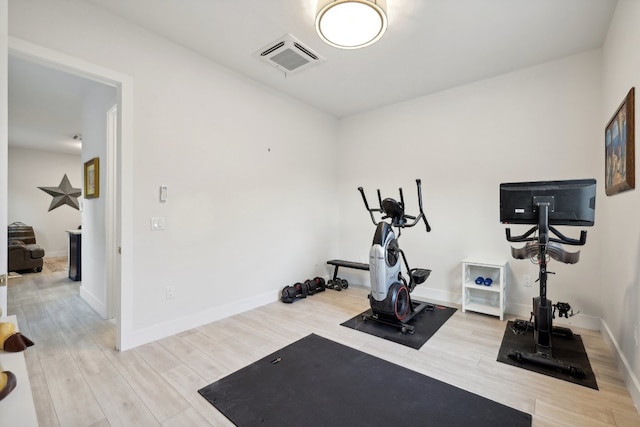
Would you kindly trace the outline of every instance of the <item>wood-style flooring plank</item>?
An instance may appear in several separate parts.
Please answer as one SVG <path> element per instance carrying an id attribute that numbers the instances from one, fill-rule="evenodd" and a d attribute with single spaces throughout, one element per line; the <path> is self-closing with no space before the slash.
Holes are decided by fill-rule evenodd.
<path id="1" fill-rule="evenodd" d="M 135 392 L 149 409 L 158 421 L 163 422 L 172 417 L 190 408 L 190 404 L 181 397 L 178 392 L 165 381 L 139 354 L 132 350 L 122 352 L 104 352 L 106 356 L 116 368 L 119 374 L 123 376 Z"/>
<path id="2" fill-rule="evenodd" d="M 74 356 L 78 366 L 90 388 L 111 426 L 159 426 L 160 424 L 127 381 L 117 370 L 102 351 L 83 351 Z"/>
<path id="3" fill-rule="evenodd" d="M 29 371 L 29 379 L 34 400 L 37 404 L 35 405 L 38 421 L 40 427 L 58 427 L 59 425 L 57 414 L 52 400 L 48 384 L 43 374 L 34 375 Z"/>
<path id="4" fill-rule="evenodd" d="M 229 427 L 234 425 L 220 412 L 196 391 L 209 384 L 209 383 L 188 367 L 183 364 L 162 374 L 162 377 L 180 393 L 204 419 L 216 426 Z"/>
<path id="5" fill-rule="evenodd" d="M 341 292 L 329 290 L 289 304 L 277 302 L 153 342 L 123 353 L 114 350 L 115 336 L 114 326 L 96 314 L 79 296 L 79 282 L 70 281 L 63 270 L 51 271 L 46 264 L 43 272 L 9 280 L 9 314 L 17 314 L 23 334 L 37 342 L 25 354 L 40 426 L 73 426 L 160 425 L 164 427 L 185 426 L 232 426 L 231 422 L 197 393 L 199 389 L 309 334 L 314 333 L 512 407 L 532 414 L 534 427 L 581 426 L 640 426 L 640 416 L 618 371 L 616 360 L 599 332 L 571 328 L 581 335 L 600 389 L 595 390 L 498 362 L 496 358 L 507 323 L 494 317 L 458 310 L 423 347 L 417 350 L 339 325 L 368 309 L 367 290 L 352 286 Z"/>
<path id="6" fill-rule="evenodd" d="M 183 427 L 187 426 L 192 427 L 210 427 L 214 425 L 203 418 L 194 408 L 190 407 L 189 408 L 162 423 L 162 427 Z"/>
<path id="7" fill-rule="evenodd" d="M 106 417 L 102 410 L 80 370 L 71 356 L 67 355 L 54 356 L 41 359 L 41 363 L 50 394 L 59 422 L 63 426 L 86 426 L 101 420 Z M 37 407 L 43 404 L 39 401 L 35 401 Z"/>

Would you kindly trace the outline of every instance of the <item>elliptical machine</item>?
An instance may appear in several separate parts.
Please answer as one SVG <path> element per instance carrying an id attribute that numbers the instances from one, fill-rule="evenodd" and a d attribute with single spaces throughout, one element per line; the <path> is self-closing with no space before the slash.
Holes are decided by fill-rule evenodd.
<path id="1" fill-rule="evenodd" d="M 410 294 L 417 285 L 424 283 L 430 274 L 431 270 L 416 268 L 410 268 L 404 253 L 400 248 L 398 242 L 402 229 L 412 227 L 423 221 L 426 227 L 426 231 L 430 232 L 431 228 L 423 211 L 421 187 L 421 180 L 416 178 L 419 209 L 419 216 L 407 215 L 404 210 L 405 206 L 402 188 L 399 188 L 400 201 L 390 198 L 382 199 L 379 188 L 377 191 L 379 208 L 370 208 L 362 187 L 357 188 L 361 194 L 365 207 L 370 214 L 371 219 L 376 228 L 371 249 L 369 253 L 369 265 L 371 284 L 371 291 L 368 297 L 372 313 L 363 315 L 363 320 L 371 320 L 399 328 L 402 333 L 413 333 L 416 328 L 406 323 L 425 309 L 433 310 L 435 305 L 424 302 L 415 302 L 411 300 Z M 402 273 L 402 266 L 401 259 L 410 278 L 408 283 Z M 375 221 L 374 212 L 382 214 L 380 221 Z M 397 236 L 393 229 L 397 228 Z M 388 218 L 390 222 L 383 221 Z"/>

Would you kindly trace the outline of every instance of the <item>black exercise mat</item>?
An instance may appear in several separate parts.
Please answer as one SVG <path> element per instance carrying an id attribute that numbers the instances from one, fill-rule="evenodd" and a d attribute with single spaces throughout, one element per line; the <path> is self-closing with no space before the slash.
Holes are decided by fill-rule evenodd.
<path id="1" fill-rule="evenodd" d="M 362 315 L 372 315 L 371 309 L 370 309 L 356 316 L 341 324 L 341 325 L 382 338 L 416 349 L 420 349 L 425 342 L 432 337 L 443 324 L 455 313 L 456 309 L 439 305 L 435 305 L 433 310 L 424 310 L 413 318 L 407 324 L 415 327 L 414 333 L 404 333 L 397 327 L 387 325 L 369 320 L 363 320 Z M 419 301 L 412 301 L 415 303 L 422 303 Z"/>
<path id="2" fill-rule="evenodd" d="M 535 344 L 533 331 L 531 328 L 524 334 L 517 334 L 512 331 L 514 321 L 509 321 L 506 327 L 497 360 L 504 363 L 553 377 L 598 390 L 598 386 L 582 341 L 581 336 L 575 334 L 570 337 L 552 336 L 552 353 L 554 358 L 571 365 L 582 369 L 586 374 L 586 378 L 580 379 L 558 370 L 529 362 L 519 362 L 507 356 L 513 351 L 531 353 L 535 353 Z"/>
<path id="3" fill-rule="evenodd" d="M 232 374 L 199 390 L 200 394 L 238 426 L 350 426 L 462 426 L 485 427 L 508 426 L 512 427 L 531 426 L 531 415 L 509 407 L 319 336 L 311 334 Z"/>

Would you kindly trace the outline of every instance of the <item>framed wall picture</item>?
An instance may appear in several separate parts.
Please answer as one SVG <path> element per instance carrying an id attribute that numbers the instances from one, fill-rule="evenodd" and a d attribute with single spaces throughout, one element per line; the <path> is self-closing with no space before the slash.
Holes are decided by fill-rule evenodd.
<path id="1" fill-rule="evenodd" d="M 623 101 L 607 125 L 605 132 L 605 193 L 609 196 L 635 188 L 635 180 L 634 119 L 634 88 L 631 88 Z"/>
<path id="2" fill-rule="evenodd" d="M 94 158 L 84 163 L 84 198 L 88 199 L 93 198 L 99 198 L 99 158 Z"/>

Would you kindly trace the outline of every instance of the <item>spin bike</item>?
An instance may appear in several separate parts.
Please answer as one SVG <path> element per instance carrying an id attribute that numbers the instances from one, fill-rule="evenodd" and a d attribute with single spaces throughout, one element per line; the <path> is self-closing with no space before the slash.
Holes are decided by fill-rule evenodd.
<path id="1" fill-rule="evenodd" d="M 419 216 L 406 215 L 402 188 L 399 189 L 400 201 L 390 198 L 382 199 L 379 188 L 377 192 L 379 208 L 370 208 L 362 186 L 358 188 L 366 208 L 376 229 L 373 239 L 373 243 L 369 253 L 369 265 L 371 284 L 371 291 L 368 297 L 372 313 L 363 315 L 363 320 L 370 320 L 399 328 L 402 333 L 413 333 L 416 328 L 406 323 L 423 310 L 433 310 L 435 305 L 422 302 L 415 302 L 411 300 L 410 294 L 417 285 L 425 282 L 432 270 L 416 268 L 411 269 L 404 253 L 400 248 L 398 242 L 402 229 L 412 227 L 423 221 L 426 227 L 426 231 L 430 232 L 431 228 L 423 211 L 422 203 L 421 180 L 416 179 L 419 209 Z M 408 284 L 402 273 L 402 260 L 409 278 Z M 381 214 L 380 220 L 377 222 L 373 212 Z M 397 236 L 393 229 L 397 228 Z"/>
<path id="2" fill-rule="evenodd" d="M 573 332 L 568 328 L 553 326 L 552 322 L 557 308 L 560 317 L 570 317 L 574 315 L 569 304 L 560 302 L 554 305 L 547 297 L 547 274 L 555 274 L 547 270 L 547 262 L 550 258 L 568 264 L 576 264 L 579 260 L 580 251 L 574 252 L 568 252 L 563 249 L 561 244 L 581 246 L 586 243 L 586 231 L 582 230 L 579 239 L 568 238 L 548 223 L 552 205 L 547 201 L 543 200 L 535 203 L 538 213 L 538 224 L 520 236 L 512 236 L 509 228 L 506 229 L 506 239 L 510 242 L 526 242 L 525 246 L 521 248 L 511 247 L 511 253 L 514 259 L 530 259 L 539 265 L 539 296 L 533 297 L 533 309 L 529 321 L 521 320 L 515 320 L 512 330 L 517 334 L 525 334 L 528 330 L 533 329 L 535 345 L 535 352 L 510 351 L 508 357 L 521 363 L 529 363 L 554 369 L 577 378 L 585 378 L 586 374 L 584 370 L 553 357 L 552 348 L 552 336 L 573 337 Z"/>

